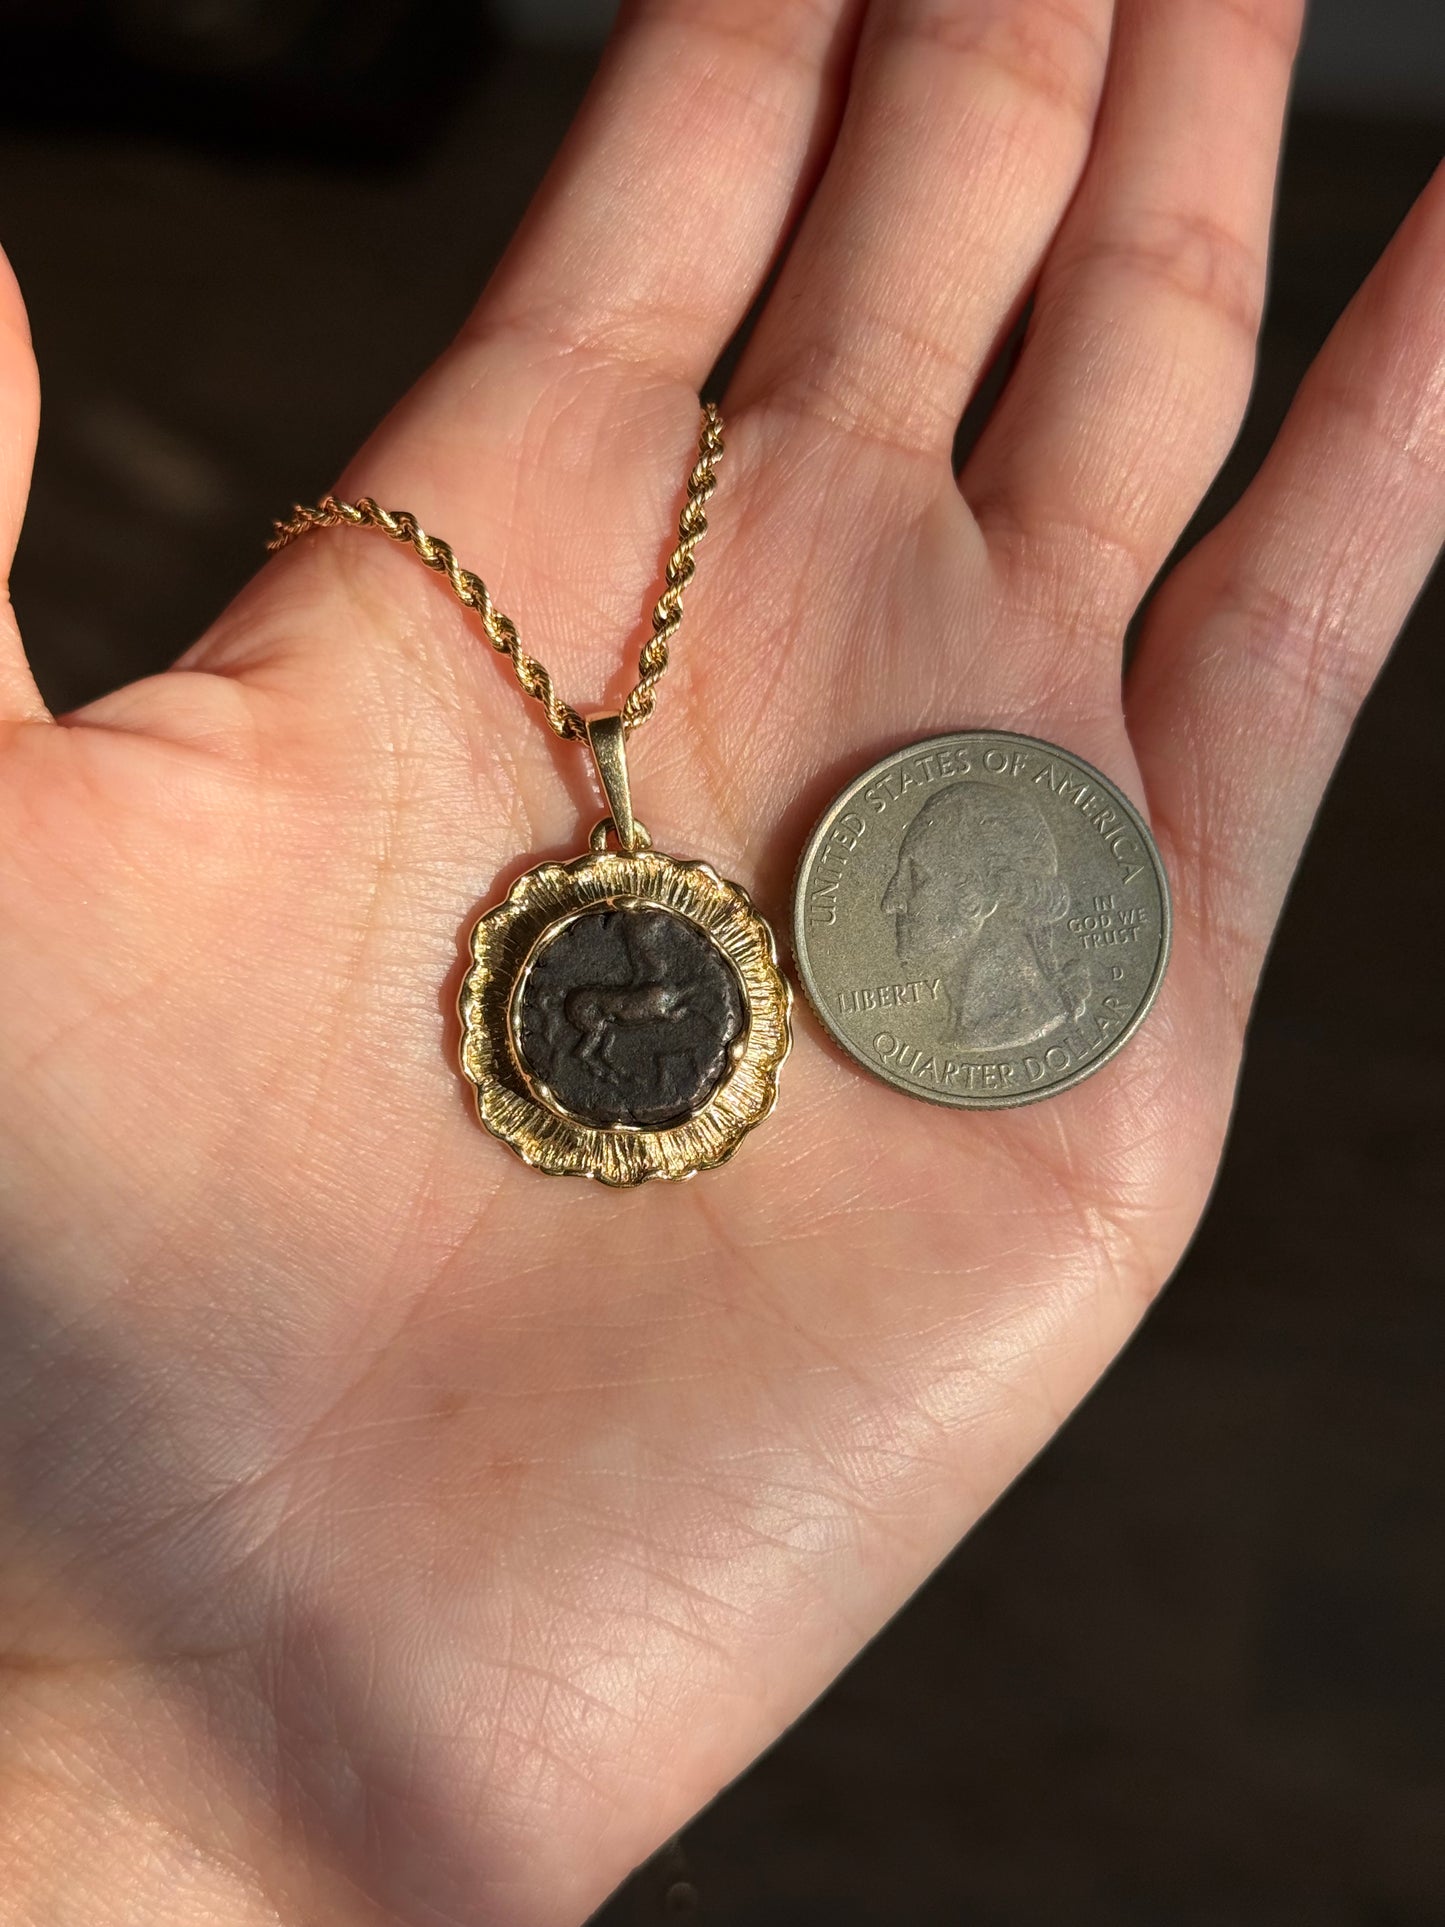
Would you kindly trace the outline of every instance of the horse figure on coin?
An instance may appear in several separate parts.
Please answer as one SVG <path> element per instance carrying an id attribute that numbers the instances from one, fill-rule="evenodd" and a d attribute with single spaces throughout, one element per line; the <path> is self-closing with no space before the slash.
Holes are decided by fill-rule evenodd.
<path id="1" fill-rule="evenodd" d="M 633 982 L 620 986 L 582 986 L 567 993 L 563 1009 L 568 1023 L 581 1035 L 573 1054 L 600 1075 L 616 1078 L 616 1070 L 608 1053 L 620 1029 L 637 1026 L 678 1023 L 691 1014 L 689 1001 L 690 985 L 668 978 L 667 965 L 657 946 L 663 934 L 661 918 L 623 914 L 622 937 L 633 971 Z"/>

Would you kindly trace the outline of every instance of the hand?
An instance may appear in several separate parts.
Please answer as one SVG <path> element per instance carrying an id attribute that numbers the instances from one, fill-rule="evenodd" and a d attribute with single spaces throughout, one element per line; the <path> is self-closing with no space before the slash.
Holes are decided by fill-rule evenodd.
<path id="1" fill-rule="evenodd" d="M 482 902 L 539 856 L 572 853 L 596 811 L 584 757 L 552 740 L 441 583 L 374 535 L 319 534 L 270 565 L 176 669 L 52 722 L 8 627 L 0 660 L 0 1064 L 3 1068 L 0 1635 L 4 1651 L 6 1921 L 477 1924 L 574 1923 L 822 1688 L 1033 1454 L 1121 1345 L 1189 1239 L 1215 1170 L 1256 973 L 1310 819 L 1355 710 L 1433 559 L 1445 519 L 1445 183 L 1437 178 L 1332 339 L 1245 500 L 1163 584 L 1120 699 L 1121 635 L 1231 442 L 1249 387 L 1296 0 L 879 0 L 860 29 L 842 0 L 657 0 L 635 8 L 535 209 L 461 339 L 379 431 L 339 485 L 412 510 L 481 572 L 574 702 L 621 694 L 690 460 L 698 385 L 802 217 L 726 401 L 729 449 L 675 665 L 631 758 L 641 811 L 663 848 L 707 856 L 780 920 L 801 835 L 845 774 L 903 740 L 972 723 L 1042 734 L 1094 761 L 1149 811 L 1175 889 L 1175 957 L 1149 1023 L 1103 1073 L 1047 1104 L 1002 1114 L 940 1114 L 859 1075 L 802 1015 L 777 1114 L 724 1171 L 623 1195 L 532 1174 L 477 1127 L 455 1067 L 456 944 Z M 6 529 L 19 527 L 35 386 L 17 298 L 0 339 Z M 1035 304 L 1020 362 L 957 485 L 948 460 L 956 419 L 1027 294 Z"/>

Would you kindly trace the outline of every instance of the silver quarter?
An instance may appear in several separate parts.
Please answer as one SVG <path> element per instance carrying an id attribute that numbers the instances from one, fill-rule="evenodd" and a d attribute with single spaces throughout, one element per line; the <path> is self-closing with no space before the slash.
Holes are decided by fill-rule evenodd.
<path id="1" fill-rule="evenodd" d="M 1134 807 L 1104 775 L 1072 753 L 1037 739 L 1000 731 L 971 731 L 925 740 L 895 752 L 856 777 L 825 812 L 805 847 L 794 887 L 794 941 L 798 970 L 809 999 L 829 1034 L 868 1071 L 906 1094 L 959 1108 L 1003 1108 L 1048 1097 L 1088 1077 L 1115 1055 L 1143 1020 L 1159 988 L 1169 952 L 1170 910 L 1167 880 L 1153 839 Z"/>

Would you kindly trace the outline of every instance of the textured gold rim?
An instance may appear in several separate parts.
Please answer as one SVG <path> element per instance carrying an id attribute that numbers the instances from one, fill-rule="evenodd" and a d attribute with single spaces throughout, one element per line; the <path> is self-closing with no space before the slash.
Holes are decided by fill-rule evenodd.
<path id="1" fill-rule="evenodd" d="M 700 862 L 679 860 L 648 848 L 631 852 L 595 851 L 564 864 L 544 863 L 520 876 L 502 903 L 482 914 L 471 933 L 472 960 L 459 997 L 462 1071 L 475 1087 L 479 1120 L 530 1165 L 549 1174 L 592 1177 L 612 1186 L 628 1186 L 656 1178 L 680 1179 L 727 1161 L 747 1133 L 767 1117 L 776 1102 L 779 1070 L 790 1048 L 790 990 L 779 968 L 772 934 L 744 891 Z M 510 1013 L 514 990 L 548 930 L 586 910 L 616 900 L 643 900 L 686 917 L 705 931 L 727 957 L 744 991 L 749 1017 L 746 1045 L 705 1106 L 680 1124 L 656 1129 L 590 1126 L 541 1101 L 518 1061 L 511 1035 Z"/>

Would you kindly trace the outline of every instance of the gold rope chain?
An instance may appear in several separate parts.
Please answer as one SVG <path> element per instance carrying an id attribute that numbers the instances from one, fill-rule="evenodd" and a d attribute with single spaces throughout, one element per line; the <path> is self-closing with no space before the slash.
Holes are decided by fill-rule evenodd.
<path id="1" fill-rule="evenodd" d="M 426 533 L 408 510 L 384 510 L 369 496 L 350 504 L 328 493 L 316 506 L 297 505 L 288 519 L 277 521 L 267 551 L 280 552 L 311 530 L 342 525 L 375 529 L 396 542 L 409 544 L 427 568 L 445 574 L 459 603 L 476 612 L 493 649 L 510 658 L 522 690 L 542 704 L 549 726 L 562 739 L 586 741 L 587 731 L 583 716 L 556 694 L 549 671 L 522 648 L 514 622 L 495 606 L 484 580 L 460 564 L 449 544 Z M 637 682 L 620 710 L 625 730 L 635 729 L 654 712 L 657 685 L 668 666 L 669 646 L 683 622 L 683 594 L 695 572 L 694 550 L 707 532 L 706 506 L 716 486 L 716 466 L 724 448 L 721 414 L 714 403 L 703 403 L 697 460 L 687 480 L 686 499 L 678 522 L 678 542 L 666 565 L 666 585 L 652 612 L 652 633 L 640 651 Z"/>

